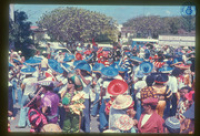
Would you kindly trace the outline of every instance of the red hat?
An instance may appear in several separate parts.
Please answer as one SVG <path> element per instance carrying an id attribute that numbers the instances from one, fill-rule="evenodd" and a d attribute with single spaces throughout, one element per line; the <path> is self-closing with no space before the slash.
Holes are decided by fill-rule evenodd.
<path id="1" fill-rule="evenodd" d="M 154 55 L 154 59 L 158 59 L 159 58 L 158 55 Z"/>
<path id="2" fill-rule="evenodd" d="M 51 77 L 53 82 L 54 80 L 55 82 L 55 79 L 53 75 L 52 74 L 52 73 L 46 71 L 45 73 L 44 73 L 46 78 Z"/>
<path id="3" fill-rule="evenodd" d="M 100 47 L 97 52 L 98 55 L 103 49 L 103 47 Z"/>
<path id="4" fill-rule="evenodd" d="M 158 99 L 157 98 L 149 97 L 147 98 L 142 100 L 142 103 L 145 104 L 157 105 L 158 103 Z"/>
<path id="5" fill-rule="evenodd" d="M 76 60 L 83 60 L 83 58 L 81 54 L 82 53 L 76 53 L 75 58 L 76 56 Z"/>
<path id="6" fill-rule="evenodd" d="M 193 96 L 192 95 L 196 92 L 192 91 L 188 92 L 190 93 L 185 94 L 186 99 L 190 101 L 191 101 Z"/>
<path id="7" fill-rule="evenodd" d="M 93 52 L 89 50 L 87 50 L 83 53 L 86 54 L 91 54 Z"/>
<path id="8" fill-rule="evenodd" d="M 122 94 L 126 92 L 128 88 L 128 84 L 125 82 L 121 80 L 113 80 L 113 82 L 112 80 L 108 86 L 108 90 L 107 88 L 109 94 L 113 95 L 117 95 Z"/>

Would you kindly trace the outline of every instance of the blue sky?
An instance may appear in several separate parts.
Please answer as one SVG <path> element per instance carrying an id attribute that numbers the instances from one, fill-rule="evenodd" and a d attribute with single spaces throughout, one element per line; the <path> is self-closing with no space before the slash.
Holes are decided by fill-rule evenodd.
<path id="1" fill-rule="evenodd" d="M 18 4 L 14 4 L 14 10 L 19 10 L 27 12 L 27 13 L 29 17 L 29 21 L 31 21 L 35 26 L 35 22 L 39 20 L 39 18 L 44 12 L 53 10 L 54 9 L 60 7 L 67 7 L 71 6 L 74 7 L 78 7 L 89 10 L 94 11 L 100 12 L 112 17 L 116 20 L 117 20 L 119 24 L 121 24 L 127 21 L 128 19 L 139 16 L 157 15 L 164 16 L 181 16 L 181 6 L 122 6 L 111 6 L 105 5 L 101 6 L 93 5 L 38 5 L 30 4 L 32 5 Z"/>

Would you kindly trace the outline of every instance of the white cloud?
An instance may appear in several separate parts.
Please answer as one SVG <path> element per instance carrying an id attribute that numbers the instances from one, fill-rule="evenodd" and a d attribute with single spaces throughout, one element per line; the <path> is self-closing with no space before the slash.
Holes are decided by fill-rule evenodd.
<path id="1" fill-rule="evenodd" d="M 164 12 L 168 15 L 170 15 L 172 13 L 168 10 L 167 10 Z"/>

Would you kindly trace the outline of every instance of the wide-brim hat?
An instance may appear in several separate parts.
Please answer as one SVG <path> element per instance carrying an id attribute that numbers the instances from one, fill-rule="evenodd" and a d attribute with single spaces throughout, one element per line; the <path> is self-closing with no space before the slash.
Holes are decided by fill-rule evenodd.
<path id="1" fill-rule="evenodd" d="M 165 121 L 164 125 L 169 128 L 174 129 L 179 129 L 181 125 L 180 124 L 179 118 L 178 120 L 175 116 L 171 116 L 173 117 L 168 117 Z"/>
<path id="2" fill-rule="evenodd" d="M 75 67 L 81 62 L 85 61 L 86 62 L 85 60 L 77 60 L 73 62 L 73 66 Z"/>
<path id="3" fill-rule="evenodd" d="M 59 125 L 50 123 L 51 124 L 47 124 L 42 127 L 41 130 L 42 134 L 43 132 L 46 133 L 61 133 L 62 131 L 62 130 Z"/>
<path id="4" fill-rule="evenodd" d="M 196 92 L 193 91 L 188 92 L 190 93 L 185 94 L 185 98 L 190 101 L 193 99 L 193 94 Z"/>
<path id="5" fill-rule="evenodd" d="M 90 73 L 91 73 L 91 68 L 89 64 L 85 61 L 83 61 L 79 63 L 78 64 L 75 68 L 76 69 L 84 70 Z"/>
<path id="6" fill-rule="evenodd" d="M 81 53 L 76 53 L 75 57 L 77 61 L 78 60 L 83 60 L 83 57 Z"/>
<path id="7" fill-rule="evenodd" d="M 69 73 L 71 70 L 71 66 L 70 65 L 66 63 L 62 63 L 61 66 L 65 71 Z"/>
<path id="8" fill-rule="evenodd" d="M 60 63 L 56 61 L 48 61 L 48 65 L 50 69 L 58 74 L 62 74 L 63 72 L 63 70 L 61 66 L 61 63 Z"/>
<path id="9" fill-rule="evenodd" d="M 177 60 L 179 59 L 174 59 L 171 65 L 173 65 L 171 66 L 175 65 L 183 63 Z"/>
<path id="10" fill-rule="evenodd" d="M 75 57 L 75 56 L 71 54 L 65 53 L 65 56 L 63 60 L 64 62 L 68 62 L 74 59 Z"/>
<path id="11" fill-rule="evenodd" d="M 58 84 L 57 80 L 56 82 L 54 77 L 53 77 L 48 77 L 44 79 L 34 83 L 44 86 L 52 86 L 52 87 L 57 84 Z"/>
<path id="12" fill-rule="evenodd" d="M 94 56 L 94 54 L 90 54 L 89 56 L 86 56 L 85 60 L 88 61 L 90 61 Z"/>
<path id="13" fill-rule="evenodd" d="M 113 95 L 117 95 L 125 93 L 128 89 L 128 85 L 125 81 L 119 80 L 116 79 L 116 80 L 111 81 L 108 86 L 107 90 L 109 94 Z"/>
<path id="14" fill-rule="evenodd" d="M 139 71 L 134 75 L 138 78 L 143 78 L 144 76 L 143 72 L 141 71 Z"/>
<path id="15" fill-rule="evenodd" d="M 134 123 L 134 120 L 127 115 L 125 114 L 123 115 L 122 115 L 116 120 L 115 124 L 117 127 L 118 128 L 121 130 L 125 131 L 129 130 L 133 127 Z"/>
<path id="16" fill-rule="evenodd" d="M 182 70 L 185 70 L 190 69 L 190 65 L 186 65 L 182 63 L 183 64 L 175 65 L 173 66 L 177 68 L 178 68 Z"/>
<path id="17" fill-rule="evenodd" d="M 119 65 L 119 62 L 121 61 L 114 61 L 116 62 L 112 62 L 114 63 L 110 65 L 112 67 L 116 69 L 118 69 Z"/>
<path id="18" fill-rule="evenodd" d="M 95 73 L 101 73 L 102 68 L 106 67 L 101 63 L 97 63 L 97 61 L 92 68 L 92 71 Z"/>
<path id="19" fill-rule="evenodd" d="M 103 51 L 103 47 L 100 47 L 97 52 L 97 54 L 98 54 Z"/>
<path id="20" fill-rule="evenodd" d="M 92 51 L 91 50 L 87 50 L 83 53 L 88 55 L 92 53 Z"/>
<path id="21" fill-rule="evenodd" d="M 39 65 L 41 63 L 41 59 L 35 57 L 33 58 L 33 57 L 28 60 L 24 62 L 28 65 Z"/>
<path id="22" fill-rule="evenodd" d="M 20 60 L 15 58 L 13 58 L 13 62 L 19 65 L 21 65 L 22 64 Z"/>
<path id="23" fill-rule="evenodd" d="M 158 70 L 158 71 L 162 73 L 171 73 L 173 69 L 173 68 L 167 65 L 165 65 Z"/>
<path id="24" fill-rule="evenodd" d="M 194 111 L 195 107 L 195 103 L 193 103 L 189 109 L 185 112 L 183 114 L 184 117 L 190 119 L 195 119 L 195 114 L 194 116 L 195 112 L 195 109 Z"/>
<path id="25" fill-rule="evenodd" d="M 128 71 L 128 68 L 122 67 L 119 66 L 118 69 L 119 74 L 120 73 L 124 73 Z"/>
<path id="26" fill-rule="evenodd" d="M 35 68 L 29 65 L 26 66 L 26 67 L 20 70 L 20 73 L 25 74 L 32 74 L 37 70 Z"/>
<path id="27" fill-rule="evenodd" d="M 118 70 L 110 66 L 108 67 L 106 67 L 102 68 L 101 73 L 106 76 L 109 77 L 113 77 L 118 75 Z"/>
<path id="28" fill-rule="evenodd" d="M 139 62 L 143 62 L 143 59 L 135 56 L 131 56 L 130 59 L 132 61 Z"/>
<path id="29" fill-rule="evenodd" d="M 144 62 L 140 64 L 140 70 L 144 73 L 150 73 L 151 72 L 153 68 L 153 64 L 150 62 Z"/>
<path id="30" fill-rule="evenodd" d="M 14 65 L 12 65 L 9 61 L 9 67 L 14 67 Z"/>
<path id="31" fill-rule="evenodd" d="M 157 73 L 157 76 L 155 78 L 155 83 L 159 83 L 162 84 L 166 83 L 169 79 L 168 75 L 164 73 Z"/>
<path id="32" fill-rule="evenodd" d="M 129 107 L 132 103 L 133 101 L 131 96 L 129 95 L 118 95 L 115 99 L 112 104 L 112 107 L 115 109 L 125 109 Z"/>

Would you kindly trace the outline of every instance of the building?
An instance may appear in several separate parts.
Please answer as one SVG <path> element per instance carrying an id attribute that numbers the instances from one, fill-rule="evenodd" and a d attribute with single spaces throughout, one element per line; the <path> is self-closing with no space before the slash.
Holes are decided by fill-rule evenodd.
<path id="1" fill-rule="evenodd" d="M 33 38 L 34 42 L 38 43 L 40 41 L 45 40 L 49 40 L 50 38 L 47 33 L 47 29 L 41 29 L 37 26 L 31 26 L 31 28 L 29 29 L 31 29 L 33 33 L 31 37 L 32 40 Z"/>

